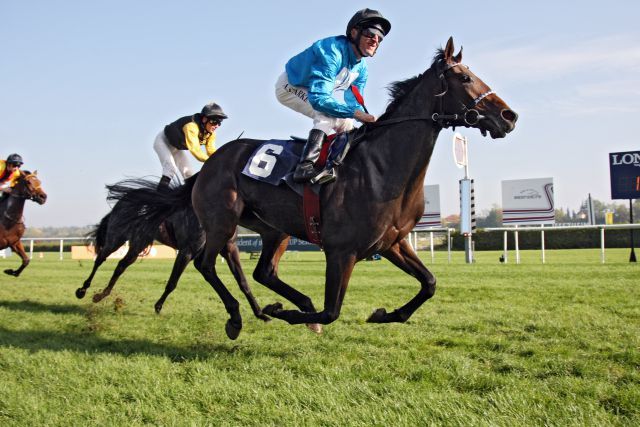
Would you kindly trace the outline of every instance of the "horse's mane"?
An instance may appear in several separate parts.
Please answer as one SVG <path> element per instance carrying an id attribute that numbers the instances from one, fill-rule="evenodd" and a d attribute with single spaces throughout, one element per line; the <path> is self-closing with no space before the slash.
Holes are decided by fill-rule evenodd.
<path id="1" fill-rule="evenodd" d="M 397 81 L 390 84 L 387 88 L 391 99 L 385 111 L 384 115 L 388 115 L 395 111 L 397 107 L 405 96 L 407 96 L 418 84 L 426 72 L 402 81 Z M 434 57 L 430 69 L 436 65 L 444 61 L 444 49 L 438 48 Z"/>
<path id="2" fill-rule="evenodd" d="M 20 172 L 20 176 L 22 176 L 31 175 L 32 173 L 31 171 L 27 170 L 21 170 Z"/>

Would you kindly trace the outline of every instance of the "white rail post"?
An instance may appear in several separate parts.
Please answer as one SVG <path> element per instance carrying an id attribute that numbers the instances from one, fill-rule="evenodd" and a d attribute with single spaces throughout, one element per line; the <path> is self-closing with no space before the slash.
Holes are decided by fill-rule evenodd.
<path id="1" fill-rule="evenodd" d="M 451 229 L 449 228 L 447 228 L 447 241 L 448 259 L 448 263 L 451 263 Z"/>
<path id="2" fill-rule="evenodd" d="M 432 265 L 434 262 L 434 247 L 433 232 L 430 232 L 430 247 L 431 257 Z"/>
<path id="3" fill-rule="evenodd" d="M 503 253 L 504 262 L 506 265 L 508 258 L 508 231 L 505 230 L 504 232 L 503 239 L 503 244 L 504 248 Z"/>
<path id="4" fill-rule="evenodd" d="M 545 264 L 545 232 L 543 228 L 541 231 L 541 240 L 542 258 L 542 264 Z M 544 225 L 541 226 L 544 227 Z"/>
<path id="5" fill-rule="evenodd" d="M 34 241 L 32 238 L 30 241 L 30 248 L 29 259 L 33 259 L 33 255 Z"/>
<path id="6" fill-rule="evenodd" d="M 63 260 L 63 244 L 64 240 L 62 239 L 60 239 L 60 252 L 59 259 L 62 260 Z"/>
<path id="7" fill-rule="evenodd" d="M 601 226 L 600 230 L 601 250 L 601 263 L 604 264 L 605 262 L 605 228 Z"/>
<path id="8" fill-rule="evenodd" d="M 515 242 L 516 260 L 516 264 L 520 264 L 519 242 L 518 233 L 518 229 L 517 231 L 518 225 L 516 225 L 515 228 L 514 234 Z"/>

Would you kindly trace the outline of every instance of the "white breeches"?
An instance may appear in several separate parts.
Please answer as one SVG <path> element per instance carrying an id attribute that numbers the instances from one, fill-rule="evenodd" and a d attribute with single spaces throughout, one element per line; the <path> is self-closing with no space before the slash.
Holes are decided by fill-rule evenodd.
<path id="1" fill-rule="evenodd" d="M 317 129 L 321 130 L 328 135 L 333 131 L 340 132 L 346 132 L 352 130 L 354 126 L 354 119 L 348 118 L 339 118 L 328 116 L 323 113 L 314 110 L 308 101 L 308 94 L 305 88 L 294 86 L 289 83 L 286 72 L 283 72 L 279 77 L 276 83 L 275 88 L 276 97 L 280 103 L 312 119 L 313 119 L 313 129 Z"/>
<path id="2" fill-rule="evenodd" d="M 172 178 L 178 170 L 184 179 L 185 179 L 191 176 L 195 173 L 191 166 L 189 156 L 188 150 L 181 150 L 176 148 L 169 143 L 163 129 L 156 137 L 153 147 L 160 160 L 162 168 L 162 175 Z"/>

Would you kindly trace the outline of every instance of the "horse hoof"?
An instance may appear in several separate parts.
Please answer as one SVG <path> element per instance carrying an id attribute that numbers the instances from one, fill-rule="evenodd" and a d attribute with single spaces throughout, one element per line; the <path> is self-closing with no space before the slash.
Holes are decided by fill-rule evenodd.
<path id="1" fill-rule="evenodd" d="M 5 274 L 10 275 L 15 277 L 19 277 L 18 276 L 14 270 L 10 269 L 5 269 L 4 272 Z"/>
<path id="2" fill-rule="evenodd" d="M 263 313 L 270 316 L 275 316 L 275 313 L 282 310 L 283 307 L 281 303 L 276 303 L 265 306 L 262 310 Z"/>
<path id="3" fill-rule="evenodd" d="M 323 328 L 321 324 L 316 323 L 310 324 L 306 324 L 307 328 L 311 330 L 313 332 L 319 335 L 322 334 L 323 330 Z"/>
<path id="4" fill-rule="evenodd" d="M 160 314 L 163 307 L 163 305 L 161 304 L 156 304 L 154 307 L 155 312 L 156 314 Z"/>
<path id="5" fill-rule="evenodd" d="M 94 303 L 97 303 L 101 301 L 105 296 L 99 293 L 97 293 L 93 295 L 92 299 Z"/>
<path id="6" fill-rule="evenodd" d="M 75 292 L 75 294 L 78 299 L 83 299 L 86 294 L 86 289 L 80 288 L 78 288 Z"/>
<path id="7" fill-rule="evenodd" d="M 242 326 L 241 325 L 233 325 L 232 321 L 228 320 L 226 323 L 225 327 L 225 331 L 229 339 L 233 340 L 237 339 L 241 331 Z"/>
<path id="8" fill-rule="evenodd" d="M 367 320 L 368 323 L 383 323 L 385 318 L 387 317 L 387 313 L 385 309 L 383 308 L 379 308 L 374 311 Z"/>

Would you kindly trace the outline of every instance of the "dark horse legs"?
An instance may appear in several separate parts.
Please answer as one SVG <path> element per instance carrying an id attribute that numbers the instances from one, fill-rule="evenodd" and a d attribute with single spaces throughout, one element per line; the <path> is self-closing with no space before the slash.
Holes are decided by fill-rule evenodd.
<path id="1" fill-rule="evenodd" d="M 309 297 L 293 288 L 278 277 L 278 264 L 288 245 L 289 239 L 287 235 L 276 230 L 261 230 L 262 246 L 262 250 L 260 258 L 253 275 L 255 280 L 288 300 L 297 306 L 301 311 L 306 312 L 315 313 L 316 309 Z M 307 323 L 307 327 L 316 333 L 322 333 L 322 326 L 317 323 Z"/>
<path id="2" fill-rule="evenodd" d="M 194 265 L 219 296 L 223 303 L 230 317 L 225 326 L 225 332 L 230 339 L 234 340 L 238 337 L 242 327 L 242 319 L 239 310 L 239 303 L 231 294 L 217 275 L 215 265 L 217 257 L 224 249 L 229 239 L 233 236 L 234 228 L 230 228 L 231 232 L 226 234 L 223 238 L 216 239 L 214 233 L 207 233 L 206 245 L 204 251 L 199 254 L 194 261 Z"/>
<path id="3" fill-rule="evenodd" d="M 343 254 L 333 255 L 327 254 L 327 267 L 324 311 L 317 313 L 308 313 L 292 310 L 283 310 L 280 303 L 269 305 L 263 309 L 265 313 L 293 324 L 302 323 L 316 323 L 327 324 L 335 320 L 339 315 L 349 279 L 355 263 L 355 257 Z M 404 305 L 389 314 L 384 308 L 379 308 L 368 318 L 366 322 L 377 323 L 404 322 L 426 301 L 434 295 L 436 284 L 435 278 L 422 263 L 406 240 L 402 240 L 381 254 L 405 272 L 417 278 L 420 282 L 421 288 L 417 295 Z"/>
<path id="4" fill-rule="evenodd" d="M 328 324 L 336 320 L 339 316 L 347 286 L 355 264 L 356 258 L 354 254 L 336 252 L 326 254 L 327 267 L 326 268 L 326 277 L 324 307 L 323 311 L 319 312 L 306 312 L 295 310 L 283 310 L 282 305 L 278 303 L 270 305 L 264 308 L 263 312 L 274 317 L 284 320 L 291 324 L 310 323 Z"/>
<path id="5" fill-rule="evenodd" d="M 100 292 L 97 292 L 92 299 L 94 303 L 99 302 L 110 294 L 117 281 L 127 268 L 136 261 L 139 255 L 150 242 L 130 242 L 130 247 L 125 255 L 118 263 L 106 288 Z"/>
<path id="6" fill-rule="evenodd" d="M 367 322 L 376 323 L 405 322 L 420 306 L 434 295 L 436 287 L 436 279 L 423 264 L 411 247 L 408 241 L 403 239 L 398 243 L 394 245 L 382 254 L 386 258 L 403 271 L 417 278 L 420 282 L 421 288 L 417 295 L 404 305 L 388 314 L 384 308 L 377 309 L 367 320 Z"/>
<path id="7" fill-rule="evenodd" d="M 5 269 L 4 272 L 5 273 L 12 276 L 17 277 L 21 274 L 22 271 L 26 268 L 30 261 L 24 249 L 24 246 L 19 239 L 15 244 L 10 246 L 12 250 L 17 253 L 20 257 L 22 261 L 21 266 L 17 270 L 9 269 Z"/>
<path id="8" fill-rule="evenodd" d="M 98 269 L 107 258 L 110 255 L 114 252 L 126 242 L 126 238 L 122 238 L 118 240 L 106 243 L 104 247 L 101 248 L 95 259 L 93 268 L 88 278 L 84 282 L 82 287 L 77 289 L 75 294 L 78 299 L 82 299 L 85 295 L 87 290 L 91 285 L 91 283 Z"/>
<path id="9" fill-rule="evenodd" d="M 234 241 L 231 240 L 227 242 L 225 247 L 221 252 L 222 257 L 226 260 L 230 270 L 244 295 L 249 303 L 255 316 L 265 321 L 271 320 L 269 317 L 262 313 L 261 309 L 258 304 L 253 295 L 247 281 L 241 266 L 239 249 Z"/>

